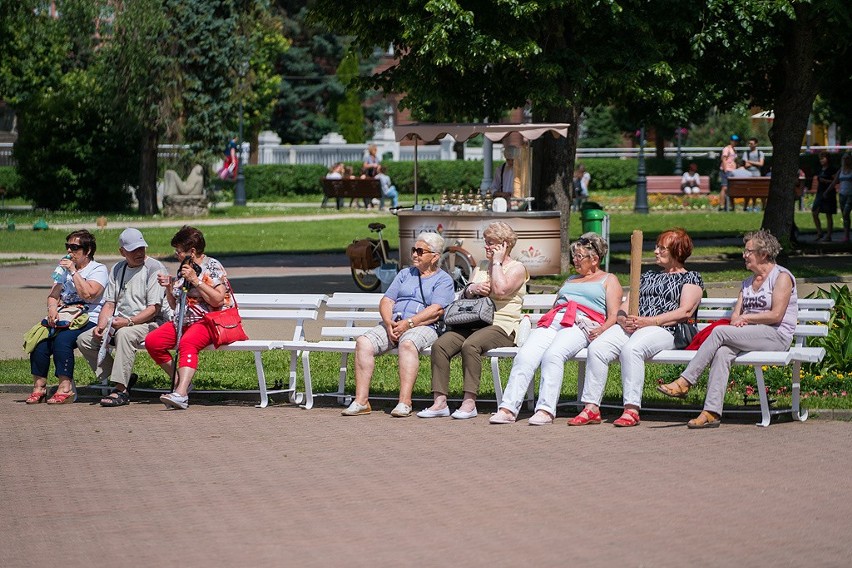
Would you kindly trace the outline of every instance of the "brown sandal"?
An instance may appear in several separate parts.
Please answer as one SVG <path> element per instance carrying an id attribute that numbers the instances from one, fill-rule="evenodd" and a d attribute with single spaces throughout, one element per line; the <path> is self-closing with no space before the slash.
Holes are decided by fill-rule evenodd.
<path id="1" fill-rule="evenodd" d="M 676 381 L 670 383 L 657 385 L 656 390 L 670 397 L 677 398 L 685 398 L 690 390 L 689 386 L 684 388 Z"/>
<path id="2" fill-rule="evenodd" d="M 705 410 L 700 413 L 699 416 L 687 423 L 688 428 L 693 429 L 718 428 L 721 423 L 720 416 Z"/>

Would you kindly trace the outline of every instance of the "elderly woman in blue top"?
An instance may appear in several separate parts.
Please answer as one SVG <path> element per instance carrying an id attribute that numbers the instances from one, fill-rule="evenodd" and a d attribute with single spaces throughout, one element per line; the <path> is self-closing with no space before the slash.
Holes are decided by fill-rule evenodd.
<path id="1" fill-rule="evenodd" d="M 657 390 L 671 397 L 683 398 L 697 381 L 705 368 L 710 366 L 704 409 L 699 416 L 687 423 L 689 428 L 712 428 L 720 426 L 723 403 L 732 362 L 741 352 L 757 350 L 777 351 L 788 350 L 796 327 L 798 307 L 796 282 L 794 276 L 786 269 L 776 264 L 776 256 L 782 250 L 779 241 L 766 230 L 745 234 L 743 256 L 746 267 L 754 274 L 743 282 L 740 293 L 732 313 L 730 324 L 716 326 L 679 378 L 673 382 L 659 386 Z"/>
<path id="2" fill-rule="evenodd" d="M 398 347 L 400 387 L 399 403 L 390 414 L 395 417 L 409 417 L 412 410 L 411 397 L 419 366 L 419 354 L 437 339 L 438 335 L 435 325 L 443 314 L 444 309 L 454 298 L 454 284 L 450 275 L 438 267 L 444 244 L 443 238 L 436 233 L 424 233 L 419 234 L 412 251 L 412 266 L 400 271 L 381 300 L 379 307 L 382 323 L 357 338 L 355 354 L 355 373 L 356 387 L 355 398 L 348 408 L 341 413 L 346 417 L 370 413 L 369 388 L 375 365 L 375 356 Z"/>
<path id="3" fill-rule="evenodd" d="M 657 239 L 654 251 L 656 264 L 662 269 L 643 272 L 639 287 L 638 316 L 627 316 L 629 304 L 626 300 L 617 315 L 618 324 L 605 332 L 589 346 L 583 392 L 581 398 L 586 407 L 567 423 L 572 426 L 601 423 L 600 405 L 607 379 L 609 364 L 616 359 L 620 359 L 623 390 L 624 413 L 613 424 L 619 427 L 638 426 L 645 375 L 645 360 L 666 349 L 674 348 L 674 325 L 690 317 L 696 310 L 701 299 L 704 285 L 700 273 L 686 269 L 683 264 L 691 254 L 694 245 L 685 230 L 676 228 L 662 233 Z"/>

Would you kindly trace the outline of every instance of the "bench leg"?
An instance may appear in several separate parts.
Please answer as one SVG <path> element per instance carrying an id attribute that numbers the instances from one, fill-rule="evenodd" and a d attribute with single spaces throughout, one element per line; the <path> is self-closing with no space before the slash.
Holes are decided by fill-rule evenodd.
<path id="1" fill-rule="evenodd" d="M 349 400 L 345 395 L 345 385 L 347 376 L 348 354 L 346 353 L 342 353 L 339 371 L 339 378 L 338 399 L 338 403 L 345 406 L 349 404 L 345 401 Z"/>
<path id="2" fill-rule="evenodd" d="M 312 389 L 312 380 L 309 356 L 310 358 L 310 352 L 306 351 L 301 352 L 305 387 L 304 400 L 304 404 L 299 405 L 305 409 L 311 409 L 314 403 Z"/>
<path id="3" fill-rule="evenodd" d="M 585 378 L 585 371 L 586 365 L 584 361 L 578 361 L 577 390 L 577 402 L 581 404 L 582 391 L 583 393 Z"/>
<path id="4" fill-rule="evenodd" d="M 261 353 L 258 351 L 253 352 L 257 376 L 260 401 L 256 408 L 266 408 L 269 402 L 268 395 L 266 388 L 266 380 L 264 366 L 263 368 Z"/>
<path id="5" fill-rule="evenodd" d="M 298 360 L 300 356 L 304 356 L 302 352 L 297 350 L 298 351 L 291 351 L 291 355 L 288 391 L 289 389 L 289 402 L 293 404 L 301 404 L 303 397 L 301 393 L 297 392 L 297 374 Z"/>
<path id="6" fill-rule="evenodd" d="M 757 381 L 757 385 L 760 402 L 762 419 L 760 423 L 757 423 L 758 426 L 767 427 L 770 423 L 770 418 L 768 398 L 766 391 L 764 377 L 761 365 L 754 365 L 753 368 L 754 368 Z"/>
<path id="7" fill-rule="evenodd" d="M 792 399 L 791 403 L 792 409 L 792 416 L 794 420 L 803 421 L 807 420 L 808 416 L 808 410 L 806 409 L 802 410 L 800 406 L 800 392 L 801 370 L 801 362 L 797 361 L 793 364 L 792 377 Z"/>
<path id="8" fill-rule="evenodd" d="M 499 367 L 499 357 L 490 357 L 490 363 L 491 371 L 495 392 L 495 396 L 498 408 L 501 403 L 503 395 L 503 391 Z"/>

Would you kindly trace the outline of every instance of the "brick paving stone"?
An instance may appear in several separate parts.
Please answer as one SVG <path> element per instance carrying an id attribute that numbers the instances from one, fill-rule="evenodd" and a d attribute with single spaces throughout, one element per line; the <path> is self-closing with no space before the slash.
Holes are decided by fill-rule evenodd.
<path id="1" fill-rule="evenodd" d="M 847 566 L 851 553 L 848 472 L 852 466 L 852 423 L 835 421 L 781 422 L 766 428 L 727 420 L 718 430 L 690 431 L 680 422 L 651 419 L 632 429 L 616 429 L 609 424 L 568 429 L 563 415 L 554 426 L 534 428 L 521 421 L 513 425 L 489 426 L 486 412 L 471 420 L 392 418 L 385 412 L 345 419 L 335 407 L 305 410 L 283 405 L 258 410 L 249 404 L 191 404 L 188 411 L 167 411 L 157 402 L 135 402 L 126 407 L 107 409 L 85 402 L 60 407 L 26 406 L 20 394 L 0 393 L 0 565 L 9 567 L 176 566 L 391 566 L 452 564 L 505 566 L 536 563 L 566 566 Z"/>

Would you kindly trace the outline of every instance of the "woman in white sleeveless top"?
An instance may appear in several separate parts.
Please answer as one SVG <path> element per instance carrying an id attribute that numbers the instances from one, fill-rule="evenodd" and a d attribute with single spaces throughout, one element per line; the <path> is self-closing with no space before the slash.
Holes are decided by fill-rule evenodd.
<path id="1" fill-rule="evenodd" d="M 761 230 L 745 234 L 743 256 L 746 266 L 754 274 L 743 282 L 740 294 L 733 310 L 730 324 L 716 326 L 677 381 L 657 387 L 659 391 L 669 396 L 683 398 L 697 381 L 704 369 L 710 366 L 704 409 L 699 416 L 688 423 L 688 428 L 711 428 L 720 426 L 723 403 L 732 362 L 743 351 L 781 351 L 789 348 L 797 322 L 797 292 L 795 278 L 788 270 L 776 264 L 775 260 L 782 247 L 777 239 L 767 231 Z"/>

